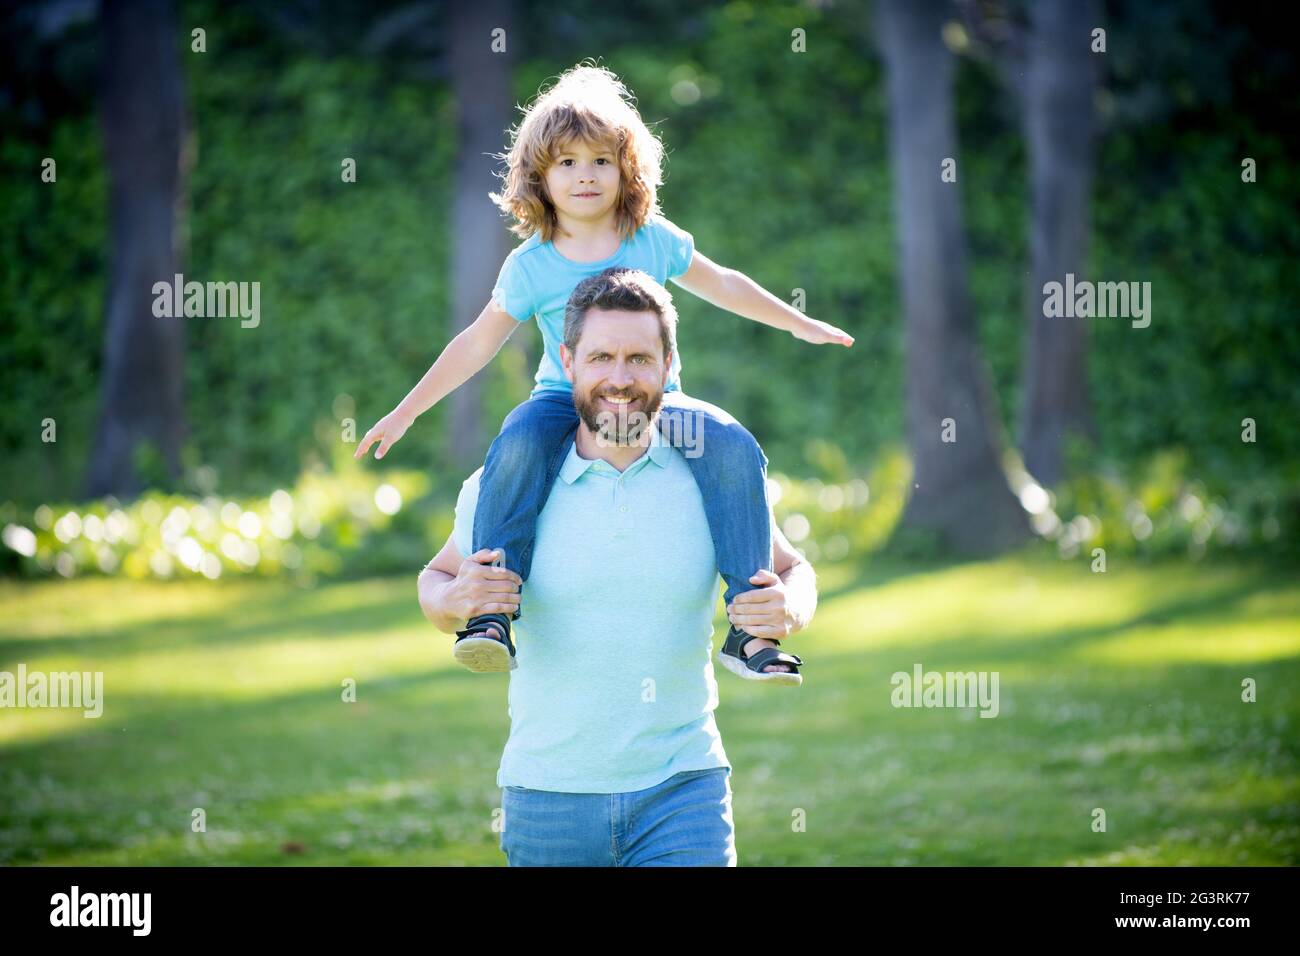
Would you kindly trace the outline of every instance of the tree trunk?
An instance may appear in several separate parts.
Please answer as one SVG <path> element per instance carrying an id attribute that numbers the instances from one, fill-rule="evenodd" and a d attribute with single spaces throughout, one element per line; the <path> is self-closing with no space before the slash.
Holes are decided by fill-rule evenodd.
<path id="1" fill-rule="evenodd" d="M 176 259 L 174 247 L 176 206 L 183 193 L 181 162 L 183 111 L 176 19 L 170 0 L 105 0 L 103 7 L 102 124 L 109 179 L 111 245 L 109 286 L 105 325 L 100 415 L 88 473 L 87 494 L 132 496 L 143 488 L 135 459 L 137 448 L 146 442 L 154 447 L 173 478 L 179 474 L 184 425 L 182 402 L 183 358 L 182 319 L 154 317 L 152 286 L 159 281 L 173 282 Z"/>
<path id="2" fill-rule="evenodd" d="M 1089 199 L 1093 161 L 1093 101 L 1097 80 L 1096 54 L 1090 52 L 1091 30 L 1100 24 L 1094 0 L 1041 0 L 1030 5 L 1032 24 L 1028 39 L 1023 105 L 1032 183 L 1031 279 L 1026 294 L 1026 332 L 1023 368 L 1021 447 L 1027 470 L 1043 485 L 1054 485 L 1063 475 L 1065 442 L 1070 434 L 1096 438 L 1088 407 L 1086 318 L 1043 316 L 1044 284 L 1054 281 L 1064 284 L 1068 272 L 1083 280 L 1089 224 Z"/>
<path id="3" fill-rule="evenodd" d="M 452 201 L 452 336 L 471 324 L 488 301 L 502 262 L 509 250 L 508 235 L 499 213 L 487 194 L 501 186 L 495 176 L 496 162 L 487 154 L 501 152 L 512 116 L 512 98 L 510 92 L 510 58 L 519 38 L 511 28 L 511 0 L 481 0 L 471 4 L 452 4 L 448 47 L 452 80 L 459 115 L 457 156 Z M 482 398 L 483 376 L 475 376 L 451 394 L 446 450 L 452 468 L 464 468 L 482 460 L 490 437 L 483 427 Z M 504 28 L 508 52 L 492 51 L 493 29 Z"/>
<path id="4" fill-rule="evenodd" d="M 993 554 L 1017 545 L 1029 536 L 1026 517 L 1009 487 L 1001 462 L 1002 436 L 985 369 L 977 350 L 974 315 L 967 287 L 966 257 L 958 183 L 941 181 L 942 162 L 957 155 L 952 93 L 953 57 L 940 38 L 947 6 L 939 0 L 882 0 L 878 6 L 881 43 L 888 68 L 892 160 L 905 318 L 907 427 L 913 462 L 913 487 L 900 529 L 931 534 L 949 551 L 963 555 Z"/>

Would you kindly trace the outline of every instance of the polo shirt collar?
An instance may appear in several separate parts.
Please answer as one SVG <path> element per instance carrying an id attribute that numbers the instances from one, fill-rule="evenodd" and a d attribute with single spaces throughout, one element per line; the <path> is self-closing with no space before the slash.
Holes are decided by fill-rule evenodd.
<path id="1" fill-rule="evenodd" d="M 598 464 L 612 472 L 616 470 L 602 459 L 586 459 L 578 455 L 576 437 L 570 448 L 568 454 L 559 474 L 559 478 L 568 484 L 572 484 L 592 467 Z M 645 467 L 642 462 L 645 457 L 659 467 L 666 468 L 672 453 L 672 447 L 664 439 L 657 424 L 651 425 L 651 434 L 649 446 L 646 454 L 629 465 L 623 474 Z"/>

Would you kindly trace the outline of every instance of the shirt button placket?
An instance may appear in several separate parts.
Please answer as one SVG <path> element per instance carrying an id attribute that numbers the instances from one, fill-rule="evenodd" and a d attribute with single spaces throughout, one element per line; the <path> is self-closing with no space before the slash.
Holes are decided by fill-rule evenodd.
<path id="1" fill-rule="evenodd" d="M 616 522 L 617 532 L 620 537 L 627 535 L 630 531 L 630 522 L 628 502 L 628 498 L 624 481 L 624 476 L 620 476 L 615 485 Z"/>

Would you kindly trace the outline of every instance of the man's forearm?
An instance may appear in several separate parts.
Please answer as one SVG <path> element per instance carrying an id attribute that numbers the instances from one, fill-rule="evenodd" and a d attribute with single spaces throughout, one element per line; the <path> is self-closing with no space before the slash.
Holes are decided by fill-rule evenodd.
<path id="1" fill-rule="evenodd" d="M 458 630 L 464 629 L 466 621 L 457 617 L 449 611 L 445 598 L 448 589 L 457 579 L 453 576 L 426 566 L 418 578 L 418 592 L 421 609 L 428 620 L 439 630 L 447 634 L 453 634 Z"/>
<path id="2" fill-rule="evenodd" d="M 817 606 L 817 590 L 815 570 L 811 564 L 804 559 L 795 563 L 780 576 L 785 588 L 787 613 L 792 621 L 791 633 L 801 630 L 810 623 Z"/>

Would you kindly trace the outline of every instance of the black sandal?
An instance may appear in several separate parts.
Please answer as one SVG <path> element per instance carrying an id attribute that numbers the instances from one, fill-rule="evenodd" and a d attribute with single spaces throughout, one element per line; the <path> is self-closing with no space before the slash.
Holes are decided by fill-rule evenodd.
<path id="1" fill-rule="evenodd" d="M 453 656 L 472 672 L 501 672 L 517 669 L 516 650 L 510 638 L 511 630 L 511 616 L 500 613 L 489 613 L 470 618 L 465 629 L 456 632 L 457 640 L 453 648 Z"/>
<path id="2" fill-rule="evenodd" d="M 748 658 L 744 656 L 743 648 L 756 637 L 731 625 L 727 637 L 717 655 L 717 659 L 725 668 L 743 679 L 772 682 L 776 684 L 798 686 L 803 682 L 798 669 L 804 662 L 797 656 L 780 651 L 776 647 L 764 648 Z M 781 663 L 790 665 L 791 671 L 764 672 L 763 667 Z M 779 646 L 781 641 L 768 639 Z"/>

